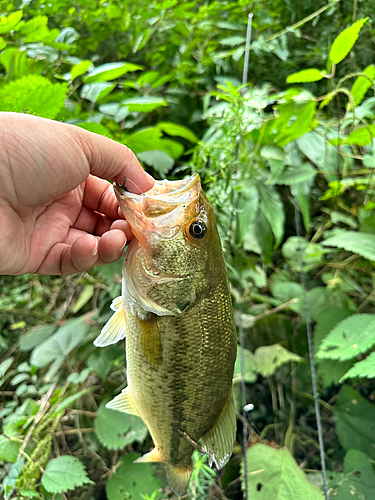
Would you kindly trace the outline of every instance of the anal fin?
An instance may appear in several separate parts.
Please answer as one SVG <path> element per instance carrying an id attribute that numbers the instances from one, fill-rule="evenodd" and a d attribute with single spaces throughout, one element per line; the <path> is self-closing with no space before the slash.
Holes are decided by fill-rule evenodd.
<path id="1" fill-rule="evenodd" d="M 185 494 L 188 487 L 193 468 L 192 465 L 187 467 L 183 467 L 175 466 L 169 463 L 165 463 L 167 479 L 169 485 L 176 494 L 177 496 L 181 496 Z"/>
<path id="2" fill-rule="evenodd" d="M 106 408 L 124 412 L 130 414 L 140 416 L 135 407 L 129 391 L 129 387 L 126 387 L 121 393 L 108 403 L 106 404 Z"/>
<path id="3" fill-rule="evenodd" d="M 236 420 L 234 404 L 232 394 L 230 393 L 229 397 L 213 427 L 203 435 L 201 439 L 203 448 L 208 457 L 210 466 L 214 462 L 219 470 L 229 461 L 232 454 L 236 435 Z"/>
<path id="4" fill-rule="evenodd" d="M 115 312 L 104 326 L 102 330 L 100 335 L 94 340 L 94 345 L 98 347 L 104 347 L 115 343 L 125 338 L 126 334 L 125 315 L 123 310 L 120 296 L 113 300 L 111 307 Z"/>

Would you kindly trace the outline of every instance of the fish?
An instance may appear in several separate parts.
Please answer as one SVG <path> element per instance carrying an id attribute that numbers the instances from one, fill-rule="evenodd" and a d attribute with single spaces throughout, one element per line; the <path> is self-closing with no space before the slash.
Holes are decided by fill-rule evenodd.
<path id="1" fill-rule="evenodd" d="M 113 314 L 93 344 L 102 347 L 118 342 L 126 337 L 126 365 L 128 386 L 108 404 L 109 408 L 139 416 L 147 426 L 154 443 L 154 449 L 135 462 L 161 462 L 165 464 L 168 484 L 178 496 L 184 495 L 187 490 L 193 467 L 192 456 L 194 449 L 204 450 L 210 464 L 221 470 L 231 457 L 236 436 L 236 417 L 231 387 L 237 347 L 236 331 L 226 268 L 213 210 L 202 189 L 198 173 L 186 179 L 175 181 L 156 181 L 152 189 L 145 193 L 135 194 L 119 184 L 114 184 L 114 190 L 120 207 L 134 235 L 125 253 L 122 281 L 122 295 L 112 301 Z"/>

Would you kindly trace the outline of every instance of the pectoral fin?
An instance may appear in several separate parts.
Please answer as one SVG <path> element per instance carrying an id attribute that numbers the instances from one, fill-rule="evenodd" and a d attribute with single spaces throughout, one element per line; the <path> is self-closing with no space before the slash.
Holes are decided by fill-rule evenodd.
<path id="1" fill-rule="evenodd" d="M 236 421 L 234 404 L 232 395 L 231 393 L 221 413 L 212 428 L 203 435 L 201 439 L 203 447 L 208 457 L 210 467 L 214 461 L 218 469 L 221 469 L 229 460 L 232 455 L 236 432 Z"/>
<path id="2" fill-rule="evenodd" d="M 123 310 L 121 301 L 121 297 L 116 297 L 118 298 L 114 299 L 111 305 L 111 309 L 116 311 L 115 312 L 108 321 L 103 328 L 100 335 L 94 340 L 94 345 L 98 347 L 104 347 L 108 345 L 113 344 L 125 338 L 126 334 L 125 319 L 125 315 Z"/>
<path id="3" fill-rule="evenodd" d="M 129 387 L 126 387 L 122 392 L 111 401 L 106 404 L 106 408 L 112 409 L 124 412 L 130 414 L 134 415 L 139 416 L 139 415 L 135 407 L 129 391 Z"/>

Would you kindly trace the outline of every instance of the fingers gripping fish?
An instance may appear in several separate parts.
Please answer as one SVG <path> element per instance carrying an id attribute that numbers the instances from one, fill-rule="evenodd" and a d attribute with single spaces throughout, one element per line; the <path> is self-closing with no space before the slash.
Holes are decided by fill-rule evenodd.
<path id="1" fill-rule="evenodd" d="M 215 463 L 219 469 L 225 465 L 232 454 L 235 437 L 236 421 L 231 389 L 233 371 L 236 354 L 236 335 L 225 263 L 212 209 L 201 189 L 199 175 L 179 181 L 156 181 L 152 190 L 140 195 L 129 192 L 124 186 L 113 185 L 120 206 L 135 236 L 127 250 L 123 267 L 122 296 L 115 299 L 111 306 L 115 312 L 94 343 L 98 346 L 105 346 L 126 338 L 127 375 L 128 387 L 106 407 L 140 416 L 147 425 L 156 448 L 136 461 L 145 462 L 165 462 L 168 483 L 179 496 L 186 492 L 192 470 L 192 453 L 198 440 L 208 456 L 210 464 Z"/>

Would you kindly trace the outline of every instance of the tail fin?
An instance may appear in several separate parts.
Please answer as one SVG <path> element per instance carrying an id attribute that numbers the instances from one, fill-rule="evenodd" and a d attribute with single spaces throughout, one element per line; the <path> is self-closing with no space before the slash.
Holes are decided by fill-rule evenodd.
<path id="1" fill-rule="evenodd" d="M 176 495 L 181 496 L 185 494 L 189 483 L 193 468 L 192 465 L 187 467 L 178 467 L 173 465 L 169 463 L 165 463 L 167 479 L 169 485 L 176 494 Z"/>

